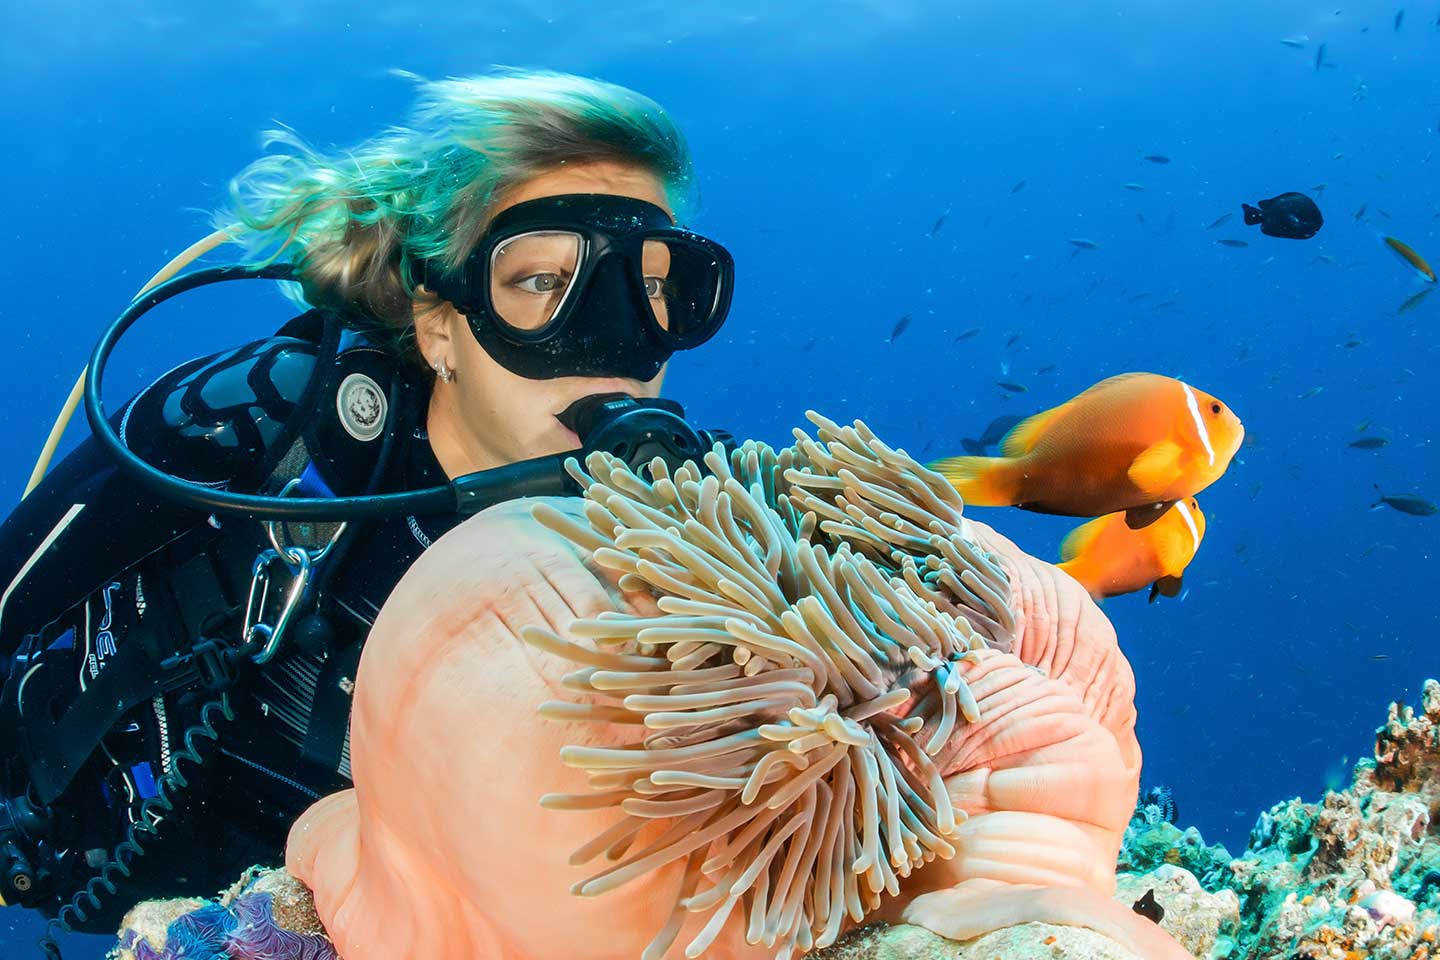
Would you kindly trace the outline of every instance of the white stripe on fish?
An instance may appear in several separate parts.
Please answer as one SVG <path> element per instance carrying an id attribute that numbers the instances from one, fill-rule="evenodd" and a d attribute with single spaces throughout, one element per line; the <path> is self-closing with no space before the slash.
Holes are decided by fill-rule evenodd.
<path id="1" fill-rule="evenodd" d="M 1210 466 L 1215 465 L 1215 454 L 1208 433 L 1198 406 L 1198 402 L 1194 392 L 1187 384 L 1180 382 L 1184 391 L 1187 405 L 1193 419 L 1200 439 L 1207 453 Z"/>
<path id="2" fill-rule="evenodd" d="M 1175 507 L 1179 512 L 1187 527 L 1192 537 L 1193 547 L 1193 552 L 1198 552 L 1198 548 L 1200 544 L 1200 535 L 1196 525 L 1188 507 L 1184 501 L 1180 500 L 1175 502 Z"/>

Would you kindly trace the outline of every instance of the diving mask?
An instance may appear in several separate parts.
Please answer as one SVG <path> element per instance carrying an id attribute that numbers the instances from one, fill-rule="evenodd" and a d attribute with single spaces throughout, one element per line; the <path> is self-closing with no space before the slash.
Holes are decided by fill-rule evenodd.
<path id="1" fill-rule="evenodd" d="M 466 316 L 478 342 L 494 360 L 512 372 L 532 380 L 566 376 L 621 377 L 651 381 L 674 352 L 699 346 L 716 334 L 728 313 L 733 287 L 733 260 L 721 244 L 675 226 L 663 208 L 636 198 L 603 194 L 575 194 L 537 198 L 503 210 L 458 272 L 447 273 L 431 260 L 422 265 L 425 284 Z"/>

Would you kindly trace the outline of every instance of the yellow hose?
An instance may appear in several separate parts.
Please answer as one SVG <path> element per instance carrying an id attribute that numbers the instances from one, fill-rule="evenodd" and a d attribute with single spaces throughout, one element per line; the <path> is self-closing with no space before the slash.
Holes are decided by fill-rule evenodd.
<path id="1" fill-rule="evenodd" d="M 84 369 L 73 386 L 37 460 L 21 499 L 37 487 L 45 475 L 63 434 L 80 402 L 83 393 L 85 374 Z M 235 238 L 225 230 L 217 230 L 180 253 L 151 278 L 136 294 L 136 299 L 155 286 L 168 280 L 189 264 L 221 244 Z"/>

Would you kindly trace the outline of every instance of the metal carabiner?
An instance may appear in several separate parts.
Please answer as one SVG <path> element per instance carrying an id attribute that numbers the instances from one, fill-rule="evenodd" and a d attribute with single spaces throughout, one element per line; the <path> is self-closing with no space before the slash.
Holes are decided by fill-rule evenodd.
<path id="1" fill-rule="evenodd" d="M 252 569 L 252 581 L 247 601 L 243 635 L 244 647 L 249 648 L 260 642 L 264 645 L 250 657 L 258 664 L 265 664 L 274 657 L 293 614 L 306 590 L 312 566 L 312 560 L 308 551 L 300 547 L 288 547 L 283 554 L 273 550 L 262 551 L 257 557 Z M 273 625 L 263 622 L 264 609 L 269 593 L 270 578 L 269 567 L 276 562 L 282 562 L 293 577 L 277 620 Z M 260 593 L 258 605 L 256 601 L 257 587 Z"/>
<path id="2" fill-rule="evenodd" d="M 258 664 L 268 663 L 275 656 L 294 612 L 304 597 L 313 567 L 325 558 L 347 528 L 348 522 L 340 523 L 323 547 L 317 550 L 297 544 L 282 544 L 279 522 L 269 519 L 264 524 L 272 548 L 258 553 L 252 569 L 252 577 L 242 635 L 243 649 L 260 648 L 250 656 Z M 273 625 L 263 621 L 270 585 L 270 567 L 277 562 L 283 563 L 292 578 L 278 617 Z M 286 483 L 278 496 L 288 496 L 300 483 L 300 478 L 294 478 Z"/>

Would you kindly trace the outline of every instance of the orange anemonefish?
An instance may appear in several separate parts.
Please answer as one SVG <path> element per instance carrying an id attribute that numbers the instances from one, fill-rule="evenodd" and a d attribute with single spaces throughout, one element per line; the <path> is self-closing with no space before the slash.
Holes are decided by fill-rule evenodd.
<path id="1" fill-rule="evenodd" d="M 1206 520 L 1194 497 L 1178 501 L 1155 522 L 1139 531 L 1128 527 L 1122 514 L 1111 514 L 1093 520 L 1073 530 L 1061 544 L 1061 561 L 1057 566 L 1071 575 L 1097 600 L 1133 592 L 1151 584 L 1149 600 L 1153 603 L 1159 596 L 1173 597 L 1179 595 L 1184 570 L 1193 559 L 1206 532 Z"/>
<path id="2" fill-rule="evenodd" d="M 1424 278 L 1427 282 L 1435 283 L 1437 279 L 1435 272 L 1427 262 L 1414 250 L 1403 242 L 1391 236 L 1384 236 L 1383 241 Z"/>
<path id="3" fill-rule="evenodd" d="M 967 503 L 979 506 L 1016 506 L 1038 512 L 1074 516 L 1096 516 L 1125 511 L 1127 524 L 1137 529 L 1156 521 L 1171 504 L 1200 492 L 1220 477 L 1243 442 L 1244 430 L 1239 418 L 1219 400 L 1176 379 L 1149 373 L 1127 373 L 1103 380 L 1067 402 L 1022 421 L 1003 437 L 1000 457 L 951 457 L 929 465 L 952 483 Z"/>

